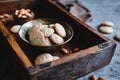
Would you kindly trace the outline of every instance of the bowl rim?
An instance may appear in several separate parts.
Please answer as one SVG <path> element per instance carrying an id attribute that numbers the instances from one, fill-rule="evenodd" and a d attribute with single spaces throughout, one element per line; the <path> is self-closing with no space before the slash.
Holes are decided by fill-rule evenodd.
<path id="1" fill-rule="evenodd" d="M 72 28 L 68 23 L 61 21 L 57 19 L 49 18 L 39 18 L 37 19 L 36 19 L 26 22 L 23 24 L 22 25 L 18 33 L 20 38 L 25 42 L 30 45 L 34 46 L 43 47 L 54 47 L 63 45 L 67 43 L 73 38 L 74 32 Z M 25 26 L 25 25 L 34 21 L 38 21 L 36 20 L 44 20 L 42 21 L 46 20 L 51 21 L 56 21 L 54 22 L 62 24 L 67 25 L 67 26 L 69 29 L 71 33 L 70 37 L 62 43 L 60 44 L 56 44 L 49 46 L 43 46 L 37 45 L 33 45 L 26 39 L 24 39 L 21 35 L 23 26 L 24 28 Z"/>

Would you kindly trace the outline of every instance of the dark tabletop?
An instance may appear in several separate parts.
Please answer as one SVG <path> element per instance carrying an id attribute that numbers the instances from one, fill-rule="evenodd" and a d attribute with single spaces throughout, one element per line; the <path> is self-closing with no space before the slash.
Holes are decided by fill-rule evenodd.
<path id="1" fill-rule="evenodd" d="M 114 39 L 115 34 L 120 33 L 120 0 L 79 0 L 79 2 L 80 2 L 85 6 L 92 12 L 93 16 L 93 20 L 89 23 L 88 24 L 92 27 L 97 30 L 98 26 L 101 23 L 105 21 L 112 21 L 115 25 L 113 26 L 114 32 L 111 34 L 102 34 L 116 42 L 117 46 L 115 53 L 110 63 L 110 64 L 107 65 L 101 69 L 100 69 L 85 76 L 81 78 L 77 79 L 78 80 L 89 80 L 89 77 L 94 74 L 98 77 L 98 76 L 102 76 L 106 78 L 108 80 L 120 80 L 120 42 L 119 42 L 115 40 Z"/>

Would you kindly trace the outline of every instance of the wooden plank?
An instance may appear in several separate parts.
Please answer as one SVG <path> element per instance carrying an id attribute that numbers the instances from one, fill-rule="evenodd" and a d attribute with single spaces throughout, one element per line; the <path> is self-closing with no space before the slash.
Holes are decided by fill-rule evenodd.
<path id="1" fill-rule="evenodd" d="M 1 31 L 7 39 L 9 43 L 15 52 L 16 54 L 20 59 L 23 63 L 26 68 L 28 68 L 32 66 L 32 64 L 28 58 L 19 46 L 13 36 L 3 24 L 4 23 L 0 22 L 0 29 Z"/>

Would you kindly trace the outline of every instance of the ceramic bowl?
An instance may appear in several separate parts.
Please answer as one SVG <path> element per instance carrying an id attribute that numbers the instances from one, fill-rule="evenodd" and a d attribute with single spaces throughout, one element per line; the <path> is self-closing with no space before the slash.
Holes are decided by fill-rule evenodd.
<path id="1" fill-rule="evenodd" d="M 67 43 L 72 39 L 73 35 L 73 28 L 72 30 L 71 26 L 64 22 L 54 19 L 42 18 L 44 19 L 38 19 L 34 20 L 24 23 L 19 31 L 19 35 L 22 40 L 32 46 L 36 48 L 43 49 L 41 50 L 48 51 L 52 51 L 57 49 L 58 48 L 59 48 Z M 33 27 L 33 25 L 37 24 L 38 23 L 47 24 L 47 25 L 56 23 L 60 23 L 64 28 L 66 32 L 66 37 L 64 38 L 64 42 L 61 44 L 57 44 L 49 46 L 45 46 L 33 45 L 30 43 L 28 34 L 28 30 Z"/>

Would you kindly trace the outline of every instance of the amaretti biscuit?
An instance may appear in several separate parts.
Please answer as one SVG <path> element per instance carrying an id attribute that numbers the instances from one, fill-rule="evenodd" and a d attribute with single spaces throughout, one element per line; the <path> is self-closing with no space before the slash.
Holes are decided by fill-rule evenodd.
<path id="1" fill-rule="evenodd" d="M 53 61 L 53 56 L 52 55 L 48 53 L 46 53 L 39 55 L 35 60 L 35 64 L 37 65 L 45 63 L 52 61 Z"/>
<path id="2" fill-rule="evenodd" d="M 56 33 L 62 37 L 66 37 L 66 32 L 64 28 L 61 24 L 57 23 L 55 23 L 55 27 L 54 25 L 55 31 L 58 32 Z"/>
<path id="3" fill-rule="evenodd" d="M 64 39 L 60 36 L 54 33 L 54 35 L 53 33 L 50 37 L 51 41 L 53 41 L 53 43 L 58 44 L 62 44 L 64 41 Z"/>
<path id="4" fill-rule="evenodd" d="M 15 25 L 11 27 L 10 31 L 13 33 L 18 33 L 21 27 L 21 25 Z"/>

